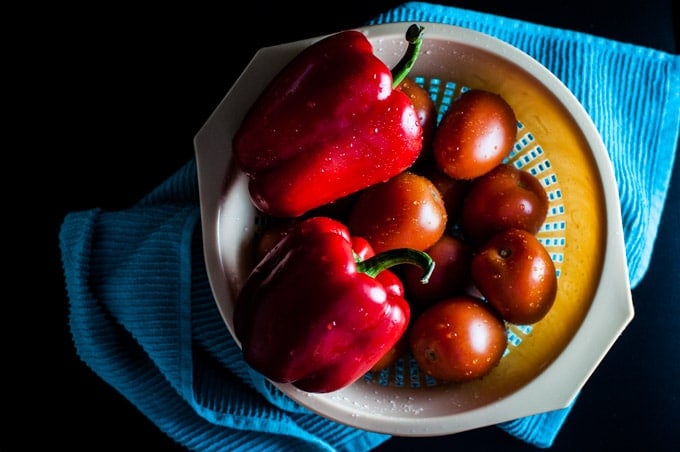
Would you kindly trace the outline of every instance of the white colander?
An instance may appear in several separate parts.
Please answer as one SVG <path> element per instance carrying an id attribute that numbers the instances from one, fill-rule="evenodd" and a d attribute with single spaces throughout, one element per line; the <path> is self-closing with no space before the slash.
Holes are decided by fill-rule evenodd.
<path id="1" fill-rule="evenodd" d="M 547 191 L 550 203 L 548 217 L 537 235 L 554 260 L 558 275 L 558 296 L 548 316 L 532 326 L 509 325 L 509 346 L 498 367 L 480 380 L 459 384 L 435 381 L 421 372 L 408 354 L 389 369 L 369 374 L 346 388 L 327 394 L 306 393 L 290 385 L 275 385 L 292 399 L 323 416 L 362 429 L 402 436 L 428 436 L 454 433 L 567 406 L 634 315 L 626 266 L 618 195 L 611 164 L 596 128 L 577 100 L 555 76 L 528 55 L 499 40 L 469 29 L 424 22 L 424 40 L 420 55 L 410 74 L 431 93 L 443 112 L 462 89 L 477 88 L 500 93 L 513 108 L 518 119 L 518 140 L 509 158 L 514 165 L 537 176 Z M 216 302 L 226 326 L 224 334 L 233 334 L 233 301 L 253 265 L 250 256 L 258 215 L 249 200 L 246 176 L 232 164 L 231 140 L 244 115 L 264 87 L 288 61 L 317 38 L 261 49 L 195 137 L 206 267 Z M 410 23 L 395 23 L 362 28 L 378 56 L 391 68 L 406 50 L 404 35 Z"/>

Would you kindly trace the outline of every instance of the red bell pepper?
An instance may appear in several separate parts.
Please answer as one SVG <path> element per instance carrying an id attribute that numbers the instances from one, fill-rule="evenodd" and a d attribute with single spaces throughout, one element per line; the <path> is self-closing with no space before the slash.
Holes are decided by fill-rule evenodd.
<path id="1" fill-rule="evenodd" d="M 379 272 L 375 277 L 383 286 L 388 294 L 391 294 L 400 297 L 405 297 L 405 289 L 402 281 L 396 274 L 389 270 L 386 269 Z M 359 262 L 366 260 L 375 255 L 375 251 L 367 239 L 357 236 L 351 237 L 351 242 L 356 261 Z"/>
<path id="2" fill-rule="evenodd" d="M 249 177 L 249 192 L 254 205 L 264 213 L 275 216 L 295 217 L 398 174 L 413 164 L 422 149 L 422 127 L 409 95 L 395 89 L 413 66 L 421 46 L 423 28 L 414 24 L 407 31 L 408 50 L 392 72 L 374 53 L 370 41 L 360 31 L 348 30 L 325 37 L 303 50 L 272 80 L 248 111 L 233 139 L 233 151 L 237 164 Z"/>
<path id="3" fill-rule="evenodd" d="M 307 392 L 331 392 L 353 383 L 369 370 L 404 334 L 410 318 L 410 306 L 397 289 L 385 286 L 377 276 L 393 265 L 407 263 L 422 266 L 425 282 L 434 268 L 433 260 L 425 253 L 409 249 L 391 250 L 358 262 L 349 232 L 345 225 L 331 218 L 316 216 L 297 222 L 289 232 L 253 269 L 237 297 L 234 313 L 234 329 L 247 363 L 254 369 L 275 382 L 290 383 Z"/>

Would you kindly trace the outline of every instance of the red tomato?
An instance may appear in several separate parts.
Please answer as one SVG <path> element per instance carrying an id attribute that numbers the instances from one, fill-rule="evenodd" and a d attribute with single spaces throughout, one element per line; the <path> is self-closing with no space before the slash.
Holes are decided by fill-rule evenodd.
<path id="1" fill-rule="evenodd" d="M 447 218 L 446 209 L 440 193 L 430 180 L 412 172 L 406 171 L 382 183 L 370 187 L 361 193 L 350 212 L 347 224 L 352 235 L 361 236 L 369 241 L 376 253 L 391 249 L 406 247 L 423 251 L 434 244 L 443 234 L 446 226 Z"/>
<path id="2" fill-rule="evenodd" d="M 479 245 L 496 233 L 506 229 L 515 228 L 523 229 L 535 234 L 544 222 L 548 212 L 549 202 L 546 192 L 538 179 L 529 173 L 521 170 L 510 164 L 501 164 L 488 173 L 474 180 L 464 199 L 461 215 L 461 227 L 464 235 L 471 243 Z"/>
<path id="3" fill-rule="evenodd" d="M 401 337 L 393 347 L 375 364 L 373 366 L 370 370 L 373 371 L 379 371 L 391 366 L 401 357 L 407 353 L 408 349 L 408 340 L 406 334 Z"/>
<path id="4" fill-rule="evenodd" d="M 409 335 L 409 343 L 411 352 L 419 366 L 425 373 L 439 380 L 461 382 L 479 378 L 491 371 L 500 361 L 507 346 L 507 335 L 505 323 L 491 307 L 479 299 L 468 296 L 458 296 L 443 300 L 429 307 L 414 320 Z"/>
<path id="5" fill-rule="evenodd" d="M 268 226 L 259 237 L 256 243 L 257 245 L 255 251 L 255 258 L 258 262 L 281 240 L 287 235 L 294 222 L 292 221 L 284 221 Z"/>
<path id="6" fill-rule="evenodd" d="M 445 205 L 449 222 L 455 221 L 459 218 L 462 208 L 462 204 L 470 184 L 470 181 L 452 178 L 443 172 L 433 164 L 428 165 L 426 164 L 420 167 L 418 172 L 430 180 L 437 188 L 441 195 Z"/>
<path id="7" fill-rule="evenodd" d="M 459 239 L 445 233 L 436 243 L 425 251 L 435 261 L 435 267 L 427 284 L 421 283 L 422 270 L 414 266 L 404 266 L 403 271 L 403 278 L 407 291 L 409 302 L 425 305 L 432 304 L 450 296 L 463 293 L 470 281 L 470 267 L 472 256 L 472 251 L 471 247 Z"/>
<path id="8" fill-rule="evenodd" d="M 435 160 L 440 169 L 451 177 L 458 179 L 472 179 L 478 177 L 494 168 L 508 156 L 516 140 L 517 123 L 513 108 L 499 95 L 485 90 L 469 90 L 454 100 L 445 114 L 435 132 L 432 145 Z"/>
<path id="9" fill-rule="evenodd" d="M 430 145 L 432 136 L 436 127 L 437 119 L 437 110 L 434 102 L 427 91 L 412 79 L 407 77 L 400 84 L 398 89 L 408 95 L 414 106 L 423 130 L 423 149 L 421 152 L 422 160 L 431 156 Z"/>
<path id="10" fill-rule="evenodd" d="M 547 251 L 534 235 L 527 231 L 519 229 L 510 229 L 493 236 L 472 259 L 471 273 L 473 282 L 486 299 L 500 314 L 507 322 L 523 325 L 538 322 L 547 314 L 554 303 L 557 291 L 557 277 L 553 261 Z"/>

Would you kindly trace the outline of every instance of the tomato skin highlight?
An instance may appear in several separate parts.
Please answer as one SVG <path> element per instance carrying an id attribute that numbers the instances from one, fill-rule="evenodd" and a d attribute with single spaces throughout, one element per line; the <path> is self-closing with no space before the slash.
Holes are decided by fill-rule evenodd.
<path id="1" fill-rule="evenodd" d="M 406 94 L 412 102 L 423 130 L 423 148 L 418 159 L 419 161 L 431 158 L 431 149 L 430 151 L 431 140 L 437 125 L 437 110 L 434 102 L 427 91 L 411 78 L 407 76 L 399 85 L 398 90 Z"/>
<path id="2" fill-rule="evenodd" d="M 473 89 L 463 93 L 454 100 L 442 118 L 435 132 L 432 143 L 434 159 L 437 165 L 443 172 L 456 179 L 473 179 L 490 171 L 504 160 L 509 154 L 515 142 L 517 133 L 517 121 L 512 107 L 498 94 L 483 90 Z"/>
<path id="3" fill-rule="evenodd" d="M 554 264 L 548 252 L 532 233 L 519 229 L 510 229 L 494 235 L 473 257 L 471 269 L 472 279 L 479 291 L 507 322 L 520 325 L 526 325 L 536 323 L 545 317 L 553 305 L 557 294 L 557 277 Z"/>
<path id="4" fill-rule="evenodd" d="M 445 299 L 429 307 L 413 321 L 409 334 L 409 344 L 411 352 L 419 366 L 426 374 L 443 381 L 462 382 L 480 378 L 490 372 L 500 361 L 507 346 L 507 333 L 504 321 L 488 304 L 474 297 L 463 295 Z"/>

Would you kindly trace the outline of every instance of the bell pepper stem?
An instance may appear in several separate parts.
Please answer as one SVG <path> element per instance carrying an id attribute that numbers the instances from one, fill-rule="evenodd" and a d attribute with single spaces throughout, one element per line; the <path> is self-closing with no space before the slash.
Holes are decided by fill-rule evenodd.
<path id="1" fill-rule="evenodd" d="M 407 49 L 404 55 L 391 71 L 393 80 L 392 87 L 394 89 L 398 86 L 408 74 L 415 63 L 421 49 L 423 36 L 424 27 L 417 24 L 412 24 L 407 30 L 405 38 L 409 44 Z"/>
<path id="2" fill-rule="evenodd" d="M 375 277 L 382 271 L 394 266 L 404 264 L 409 264 L 419 266 L 423 271 L 423 275 L 420 280 L 422 284 L 427 284 L 435 266 L 433 259 L 425 252 L 409 248 L 399 248 L 390 250 L 384 251 L 365 260 L 357 263 L 357 270 L 370 276 Z"/>

